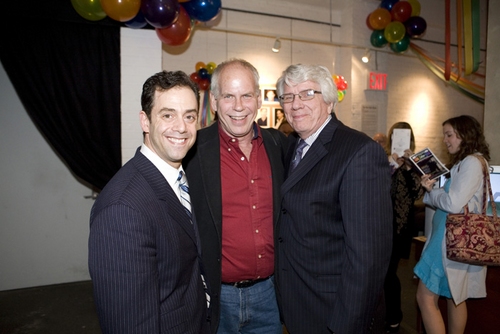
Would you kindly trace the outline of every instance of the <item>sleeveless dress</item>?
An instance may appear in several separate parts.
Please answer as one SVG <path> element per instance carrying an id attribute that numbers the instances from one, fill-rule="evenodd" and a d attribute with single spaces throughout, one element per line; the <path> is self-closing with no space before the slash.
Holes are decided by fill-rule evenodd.
<path id="1" fill-rule="evenodd" d="M 432 232 L 424 248 L 420 259 L 413 270 L 415 274 L 430 291 L 436 294 L 448 298 L 452 298 L 451 293 L 442 258 L 442 245 L 445 234 L 446 217 L 448 213 L 439 209 L 436 209 L 432 222 Z M 450 185 L 450 179 L 448 179 L 444 186 L 444 190 L 448 193 Z"/>

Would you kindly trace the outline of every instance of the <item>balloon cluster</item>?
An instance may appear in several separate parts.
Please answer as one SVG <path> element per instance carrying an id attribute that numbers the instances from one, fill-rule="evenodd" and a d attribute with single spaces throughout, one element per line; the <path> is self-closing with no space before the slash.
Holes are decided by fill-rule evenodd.
<path id="1" fill-rule="evenodd" d="M 135 29 L 140 29 L 149 24 L 155 29 L 158 37 L 163 43 L 174 46 L 183 44 L 190 38 L 192 29 L 196 22 L 208 22 L 214 19 L 219 15 L 221 8 L 221 0 L 71 0 L 73 7 L 79 15 L 88 20 L 95 21 L 103 19 L 107 16 L 116 21 L 122 22 L 128 27 Z"/>
<path id="2" fill-rule="evenodd" d="M 369 14 L 366 20 L 366 25 L 373 31 L 370 38 L 371 44 L 375 47 L 383 47 L 389 43 L 391 50 L 397 53 L 401 53 L 407 50 L 410 44 L 410 39 L 419 37 L 425 32 L 427 25 L 425 20 L 419 16 L 421 7 L 418 0 L 383 0 L 378 8 Z"/>
<path id="3" fill-rule="evenodd" d="M 336 74 L 332 75 L 332 78 L 337 88 L 338 100 L 340 103 L 344 98 L 345 94 L 348 87 L 348 83 L 347 82 L 344 78 L 343 76 L 335 75 Z"/>
<path id="4" fill-rule="evenodd" d="M 211 81 L 211 76 L 217 65 L 213 61 L 206 64 L 200 61 L 196 63 L 195 68 L 197 70 L 190 75 L 191 80 L 197 84 L 200 90 L 206 90 L 210 87 Z"/>

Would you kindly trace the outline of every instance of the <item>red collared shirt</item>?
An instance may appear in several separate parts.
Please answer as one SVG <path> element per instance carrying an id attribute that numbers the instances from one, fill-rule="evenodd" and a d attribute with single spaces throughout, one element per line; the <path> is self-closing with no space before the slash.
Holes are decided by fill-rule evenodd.
<path id="1" fill-rule="evenodd" d="M 252 141 L 252 148 L 249 161 L 239 147 L 238 140 L 229 136 L 219 126 L 221 170 L 222 203 L 222 282 L 235 282 L 248 279 L 255 279 L 267 277 L 273 274 L 274 270 L 273 215 L 273 197 L 271 169 L 259 127 L 254 124 L 254 131 L 255 135 Z"/>

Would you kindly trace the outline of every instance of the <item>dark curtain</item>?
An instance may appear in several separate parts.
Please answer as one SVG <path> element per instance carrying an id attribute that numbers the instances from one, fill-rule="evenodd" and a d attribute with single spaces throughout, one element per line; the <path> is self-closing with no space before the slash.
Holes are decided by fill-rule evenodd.
<path id="1" fill-rule="evenodd" d="M 80 17 L 73 9 L 70 0 L 62 1 L 48 0 L 36 2 L 29 0 L 9 5 L 3 11 L 0 35 L 0 60 L 26 110 L 38 129 L 75 176 L 95 189 L 100 191 L 121 166 L 120 95 L 120 27 L 107 18 L 101 22 L 91 22 Z M 18 140 L 23 138 L 13 138 L 13 144 Z M 14 20 L 7 20 L 10 15 Z M 29 162 L 36 164 L 36 160 Z"/>

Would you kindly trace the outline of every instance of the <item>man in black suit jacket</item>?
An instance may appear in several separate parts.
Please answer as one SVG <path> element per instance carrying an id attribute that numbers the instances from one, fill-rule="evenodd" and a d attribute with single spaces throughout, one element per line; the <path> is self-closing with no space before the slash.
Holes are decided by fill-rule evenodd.
<path id="1" fill-rule="evenodd" d="M 196 144 L 188 153 L 183 163 L 190 181 L 193 206 L 195 211 L 202 244 L 202 256 L 211 293 L 211 317 L 212 333 L 282 333 L 274 287 L 274 259 L 273 228 L 279 216 L 280 202 L 279 190 L 284 178 L 284 156 L 286 152 L 286 136 L 274 129 L 261 129 L 254 121 L 261 104 L 258 72 L 250 63 L 239 59 L 232 59 L 219 65 L 212 75 L 212 89 L 210 96 L 212 110 L 217 111 L 218 121 L 209 127 L 199 130 Z"/>
<path id="2" fill-rule="evenodd" d="M 140 123 L 144 134 L 144 143 L 137 151 L 135 156 L 119 170 L 102 191 L 92 209 L 90 220 L 89 255 L 89 267 L 94 289 L 94 297 L 102 333 L 170 333 L 187 334 L 209 333 L 209 325 L 207 321 L 207 302 L 202 275 L 199 236 L 188 208 L 181 204 L 181 198 L 187 200 L 189 196 L 181 192 L 180 186 L 182 171 L 181 161 L 196 140 L 196 123 L 198 111 L 198 89 L 184 72 L 162 72 L 152 75 L 144 84 L 141 101 Z"/>
<path id="3" fill-rule="evenodd" d="M 282 194 L 282 212 L 276 237 L 277 266 L 276 270 L 278 297 L 285 325 L 291 334 L 314 333 L 360 334 L 369 332 L 370 323 L 382 292 L 384 279 L 389 263 L 392 239 L 390 185 L 390 175 L 386 157 L 381 147 L 367 136 L 343 125 L 332 112 L 337 100 L 337 92 L 330 73 L 324 66 L 290 65 L 277 81 L 278 94 L 287 119 L 296 132 L 288 137 L 293 141 L 287 155 L 285 167 L 290 165 L 287 177 L 281 188 Z M 304 146 L 299 152 L 295 148 Z"/>

